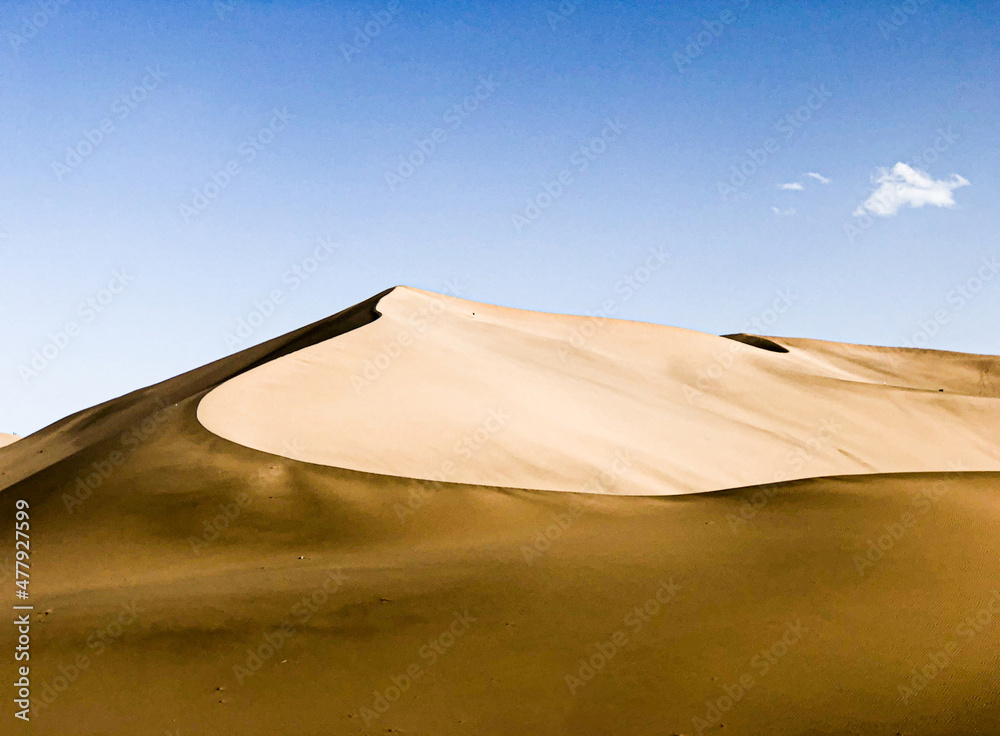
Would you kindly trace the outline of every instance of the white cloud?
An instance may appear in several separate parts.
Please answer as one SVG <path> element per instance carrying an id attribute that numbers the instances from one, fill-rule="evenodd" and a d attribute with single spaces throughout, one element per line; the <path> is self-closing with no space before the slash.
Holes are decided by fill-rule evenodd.
<path id="1" fill-rule="evenodd" d="M 774 214 L 780 216 L 790 216 L 796 213 L 796 209 L 779 209 L 778 207 L 772 206 L 771 209 Z"/>
<path id="2" fill-rule="evenodd" d="M 818 173 L 814 172 L 808 172 L 804 175 L 815 179 L 823 184 L 829 184 L 832 180 Z"/>
<path id="3" fill-rule="evenodd" d="M 778 185 L 778 188 L 782 190 L 791 190 L 798 191 L 803 189 L 803 185 L 798 182 L 794 182 L 790 183 L 783 183 Z"/>
<path id="4" fill-rule="evenodd" d="M 953 173 L 949 179 L 935 180 L 925 172 L 898 161 L 891 169 L 878 168 L 871 181 L 876 187 L 872 194 L 853 212 L 854 216 L 862 216 L 867 212 L 882 217 L 894 216 L 903 206 L 918 207 L 929 205 L 940 207 L 954 207 L 953 190 L 971 184 L 963 177 Z"/>

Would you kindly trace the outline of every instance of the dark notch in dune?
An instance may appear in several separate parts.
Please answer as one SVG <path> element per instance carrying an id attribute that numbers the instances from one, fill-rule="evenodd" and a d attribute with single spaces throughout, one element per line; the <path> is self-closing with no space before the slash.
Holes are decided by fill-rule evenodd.
<path id="1" fill-rule="evenodd" d="M 778 353 L 789 353 L 788 349 L 769 339 L 759 336 L 741 333 L 722 335 L 722 337 L 740 342 L 761 349 Z"/>

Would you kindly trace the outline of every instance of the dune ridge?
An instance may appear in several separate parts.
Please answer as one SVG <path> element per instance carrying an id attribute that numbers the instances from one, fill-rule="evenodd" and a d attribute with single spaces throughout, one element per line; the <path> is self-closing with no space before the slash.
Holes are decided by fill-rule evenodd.
<path id="1" fill-rule="evenodd" d="M 629 447 L 616 447 L 606 469 L 569 492 L 438 482 L 333 467 L 252 448 L 207 430 L 201 420 L 206 397 L 241 380 L 268 400 L 283 381 L 316 371 L 314 348 L 323 356 L 351 335 L 368 345 L 373 324 L 398 325 L 400 312 L 384 298 L 392 294 L 425 303 L 434 296 L 402 289 L 381 295 L 306 328 L 75 415 L 0 449 L 0 545 L 14 549 L 15 498 L 29 504 L 31 518 L 32 720 L 22 731 L 35 736 L 154 733 L 259 735 L 408 733 L 416 736 L 734 733 L 761 736 L 846 733 L 933 736 L 992 733 L 1000 719 L 1000 697 L 991 674 L 1000 666 L 1000 592 L 1000 472 L 954 472 L 842 475 L 679 495 L 617 495 L 634 459 Z M 582 318 L 545 316 L 519 328 L 522 313 L 462 302 L 456 314 L 470 330 L 427 322 L 422 343 L 459 362 L 466 344 L 483 357 L 523 358 L 568 344 L 575 330 L 591 345 L 559 371 L 564 378 L 580 373 L 599 392 L 618 368 L 649 381 L 699 378 L 695 358 L 731 356 L 730 372 L 697 389 L 710 400 L 700 418 L 713 433 L 718 416 L 742 426 L 796 412 L 807 427 L 815 404 L 775 404 L 773 392 L 749 403 L 742 394 L 761 382 L 802 384 L 800 390 L 862 396 L 883 412 L 928 412 L 920 418 L 979 438 L 977 406 L 995 406 L 995 358 L 773 338 L 788 354 L 689 331 L 611 321 L 584 337 Z M 436 399 L 447 398 L 453 374 L 422 373 L 403 363 L 394 366 L 416 392 L 426 383 Z M 650 342 L 666 346 L 632 370 L 617 357 Z M 949 660 L 931 679 L 914 674 L 944 656 Z M 14 658 L 4 657 L 0 676 L 15 683 Z M 0 555 L 0 580 L 13 576 L 12 559 Z M 497 439 L 515 420 L 492 416 Z M 271 365 L 280 368 L 269 385 L 255 371 Z M 467 388 L 489 391 L 497 370 Z M 13 627 L 2 628 L 0 644 L 13 648 Z M 375 447 L 381 440 L 367 428 L 355 428 Z M 514 375 L 544 370 L 514 365 Z M 479 440 L 463 428 L 469 451 Z M 627 383 L 630 401 L 645 396 Z M 418 439 L 429 425 L 408 426 Z M 692 420 L 683 432 L 707 431 Z"/>
<path id="2" fill-rule="evenodd" d="M 172 406 L 258 365 L 353 329 L 379 317 L 374 306 L 388 290 L 345 310 L 294 331 L 241 351 L 157 384 L 130 393 L 76 413 L 54 423 L 6 447 L 0 446 L 0 491 L 13 485 L 103 440 L 136 430 L 167 407 Z"/>
<path id="3" fill-rule="evenodd" d="M 677 328 L 619 320 L 536 313 L 478 303 L 399 286 L 378 300 L 379 320 L 259 366 L 213 388 L 200 403 L 197 417 L 210 431 L 254 449 L 318 464 L 401 477 L 546 490 L 662 495 L 713 490 L 810 477 L 862 473 L 1000 470 L 1000 357 L 839 344 L 813 340 L 739 335 L 723 337 Z"/>

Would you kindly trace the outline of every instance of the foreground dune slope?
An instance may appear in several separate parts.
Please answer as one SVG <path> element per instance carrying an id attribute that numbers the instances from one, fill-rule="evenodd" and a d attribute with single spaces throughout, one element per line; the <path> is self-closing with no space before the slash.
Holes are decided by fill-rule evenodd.
<path id="1" fill-rule="evenodd" d="M 422 482 L 326 467 L 260 453 L 207 432 L 195 418 L 200 393 L 157 415 L 156 431 L 133 444 L 109 436 L 0 493 L 3 549 L 12 549 L 13 500 L 28 500 L 32 516 L 33 673 L 35 714 L 22 734 L 416 734 L 718 734 L 990 734 L 1000 718 L 1000 694 L 993 678 L 999 667 L 1000 473 L 955 473 L 840 477 L 682 496 L 637 497 L 533 491 Z M 0 645 L 13 647 L 12 627 L 2 627 Z M 12 659 L 4 657 L 0 677 L 13 678 Z M 128 453 L 123 463 L 106 468 L 115 453 Z M 918 673 L 937 662 L 932 678 Z"/>
<path id="2" fill-rule="evenodd" d="M 248 447 L 314 463 L 404 477 L 560 491 L 580 490 L 583 480 L 591 492 L 656 495 L 712 490 L 798 478 L 855 473 L 1000 469 L 1000 357 L 869 347 L 797 339 L 722 337 L 676 328 L 617 320 L 536 313 L 481 304 L 398 286 L 377 301 L 378 320 L 263 364 L 219 385 L 200 402 L 198 418 L 209 430 Z M 611 464 L 627 454 L 629 473 L 607 480 Z"/>
<path id="3" fill-rule="evenodd" d="M 683 495 L 648 471 L 642 444 L 617 433 L 585 464 L 571 446 L 553 451 L 565 493 L 431 481 L 340 468 L 285 456 L 303 448 L 265 453 L 205 429 L 206 398 L 267 366 L 333 345 L 391 317 L 384 294 L 315 325 L 68 418 L 0 450 L 0 580 L 12 587 L 15 501 L 27 501 L 31 514 L 32 721 L 16 728 L 26 734 L 418 734 L 696 734 L 993 734 L 1000 712 L 994 674 L 1000 667 L 1000 473 L 967 471 L 831 477 Z M 740 363 L 698 389 L 713 406 L 687 433 L 726 431 L 723 426 L 770 426 L 782 412 L 803 428 L 823 419 L 809 404 L 775 406 L 773 393 L 747 399 L 751 378 L 804 384 L 791 397 L 869 391 L 881 413 L 912 414 L 916 423 L 942 422 L 935 438 L 947 447 L 956 431 L 977 449 L 967 456 L 950 447 L 937 460 L 986 464 L 995 437 L 984 434 L 996 395 L 994 358 L 773 339 L 787 354 L 729 340 L 658 327 L 673 353 L 655 358 L 662 375 L 699 371 L 676 347 L 706 341 L 703 356 L 727 347 Z M 591 378 L 597 395 L 624 346 L 639 351 L 652 337 L 625 323 L 602 323 L 597 333 L 625 343 L 565 357 Z M 865 451 L 904 460 L 913 435 L 898 427 Z M 409 461 L 426 464 L 428 419 L 410 425 Z M 818 458 L 826 452 L 810 433 L 784 429 L 786 446 Z M 523 355 L 525 336 L 500 324 L 494 337 L 513 356 Z M 726 463 L 758 440 L 716 447 L 711 461 Z M 14 652 L 14 626 L 0 627 L 0 647 Z M 432 373 L 431 389 L 446 400 L 449 379 Z M 670 484 L 707 479 L 668 468 Z M 0 677 L 16 682 L 13 657 L 3 657 Z M 513 418 L 485 444 L 497 444 Z M 527 336 L 549 351 L 553 340 Z M 375 447 L 379 434 L 359 425 Z M 652 487 L 649 496 L 619 495 Z M 466 354 L 449 342 L 455 360 Z"/>

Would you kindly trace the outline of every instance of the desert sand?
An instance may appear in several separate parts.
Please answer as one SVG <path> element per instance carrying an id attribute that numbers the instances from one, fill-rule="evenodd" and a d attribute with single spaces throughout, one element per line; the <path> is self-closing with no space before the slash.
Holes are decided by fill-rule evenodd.
<path id="1" fill-rule="evenodd" d="M 611 319 L 568 317 L 485 305 L 408 288 L 397 288 L 378 301 L 379 319 L 356 330 L 267 363 L 221 384 L 200 401 L 197 418 L 212 432 L 245 446 L 313 463 L 401 477 L 546 490 L 574 491 L 609 470 L 617 454 L 627 457 L 628 471 L 594 491 L 639 495 L 661 495 L 720 489 L 808 477 L 861 473 L 1000 469 L 1000 361 L 991 357 L 830 344 L 806 340 L 772 340 L 784 353 L 690 330 Z"/>
<path id="2" fill-rule="evenodd" d="M 522 313 L 397 288 L 304 329 L 72 416 L 0 450 L 4 551 L 13 550 L 14 501 L 24 499 L 32 508 L 32 720 L 15 728 L 30 734 L 687 734 L 993 734 L 1000 719 L 1000 521 L 996 357 L 864 347 L 785 338 L 727 339 L 677 329 L 608 321 L 577 347 L 566 337 L 591 319 Z M 439 298 L 448 306 L 357 396 L 349 378 L 385 339 L 397 338 L 409 306 Z M 492 408 L 510 415 L 487 439 L 474 440 Z M 708 382 L 697 379 L 725 349 L 731 366 Z M 427 481 L 455 454 L 451 483 Z M 13 627 L 0 629 L 4 651 L 13 652 Z M 0 676 L 15 681 L 12 657 L 4 656 Z M 818 434 L 829 410 L 839 430 Z M 795 451 L 807 453 L 800 469 L 784 459 Z M 468 437 L 480 445 L 468 453 L 453 446 Z M 689 404 L 683 384 L 699 389 L 700 399 Z M 816 476 L 772 483 L 777 474 Z M 12 561 L 0 553 L 9 586 Z"/>
<path id="3" fill-rule="evenodd" d="M 9 434 L 0 432 L 0 447 L 8 445 L 20 439 L 17 435 Z"/>

